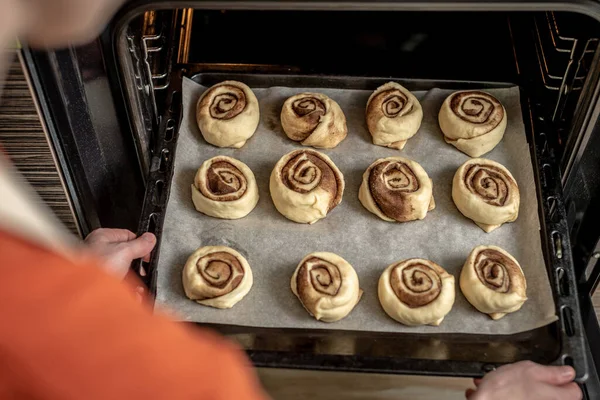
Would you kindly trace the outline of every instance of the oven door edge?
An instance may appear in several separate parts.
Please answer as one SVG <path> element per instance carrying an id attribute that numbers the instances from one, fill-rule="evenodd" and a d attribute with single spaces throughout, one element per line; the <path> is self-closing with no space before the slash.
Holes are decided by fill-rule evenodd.
<path id="1" fill-rule="evenodd" d="M 129 131 L 122 129 L 122 116 L 117 112 L 120 106 L 116 106 L 111 91 L 111 84 L 104 68 L 103 53 L 98 40 L 85 46 L 54 51 L 38 51 L 23 47 L 24 66 L 28 71 L 41 113 L 40 117 L 47 129 L 49 142 L 55 154 L 60 172 L 64 178 L 65 186 L 72 203 L 79 230 L 84 237 L 92 230 L 101 226 L 137 229 L 145 185 Z"/>

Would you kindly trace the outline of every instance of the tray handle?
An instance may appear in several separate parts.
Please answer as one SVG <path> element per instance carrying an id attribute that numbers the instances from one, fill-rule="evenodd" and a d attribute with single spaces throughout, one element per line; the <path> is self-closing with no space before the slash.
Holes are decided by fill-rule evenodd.
<path id="1" fill-rule="evenodd" d="M 551 129 L 541 117 L 534 121 L 536 133 L 533 144 L 534 170 L 538 183 L 538 198 L 540 202 L 540 212 L 543 217 L 541 224 L 542 241 L 546 249 L 545 253 L 549 279 L 552 288 L 558 319 L 558 338 L 561 345 L 560 354 L 552 364 L 557 365 L 571 365 L 576 371 L 575 381 L 581 383 L 585 382 L 589 376 L 585 342 L 585 331 L 581 317 L 575 271 L 572 256 L 568 225 L 565 207 L 563 201 L 559 170 L 546 133 Z M 534 109 L 537 115 L 545 115 L 541 104 L 537 104 Z"/>
<path id="2" fill-rule="evenodd" d="M 177 138 L 182 117 L 182 106 L 181 87 L 183 71 L 174 72 L 169 85 L 167 98 L 163 114 L 159 118 L 157 130 L 156 146 L 152 153 L 152 158 L 146 184 L 146 189 L 141 216 L 137 232 L 138 236 L 148 231 L 156 235 L 157 241 L 155 247 L 150 256 L 149 263 L 139 259 L 133 262 L 131 268 L 148 289 L 149 293 L 154 296 L 156 292 L 156 271 L 159 255 L 162 236 L 162 231 L 167 202 L 169 198 L 171 185 L 167 184 L 173 179 L 174 165 L 173 161 L 175 157 Z"/>

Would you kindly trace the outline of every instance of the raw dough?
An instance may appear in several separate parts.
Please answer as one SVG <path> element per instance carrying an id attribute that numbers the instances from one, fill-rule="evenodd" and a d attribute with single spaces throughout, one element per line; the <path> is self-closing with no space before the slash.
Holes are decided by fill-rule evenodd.
<path id="1" fill-rule="evenodd" d="M 378 88 L 372 93 L 368 100 L 366 110 L 366 118 L 368 129 L 372 136 L 374 144 L 387 147 L 399 149 L 403 149 L 408 139 L 415 135 L 419 128 L 423 118 L 423 113 L 421 105 L 415 96 L 409 91 L 398 83 L 393 82 L 389 82 Z"/>
<path id="2" fill-rule="evenodd" d="M 235 81 L 225 81 L 211 87 L 203 93 L 197 104 L 196 114 L 198 126 L 205 140 L 209 143 L 219 147 L 228 147 L 241 148 L 255 132 L 259 122 L 260 115 L 258 101 L 251 89 L 243 83 Z"/>
<path id="3" fill-rule="evenodd" d="M 317 151 L 305 149 L 293 151 L 285 155 L 278 161 L 273 170 L 270 179 L 270 192 L 274 203 L 278 211 L 287 218 L 298 223 L 307 223 L 311 224 L 323 218 L 341 202 L 345 185 L 343 175 L 328 156 Z"/>
<path id="4" fill-rule="evenodd" d="M 253 282 L 252 271 L 246 259 L 234 249 L 223 246 L 206 246 L 198 249 L 189 257 L 183 269 L 182 280 L 186 296 L 200 304 L 217 308 L 230 308 L 242 299 L 251 289 Z"/>
<path id="5" fill-rule="evenodd" d="M 507 115 L 504 106 L 494 97 L 486 92 L 478 91 L 459 91 L 448 96 L 442 105 L 439 114 L 439 124 L 446 142 L 451 144 L 471 157 L 478 157 L 490 151 L 502 140 L 507 124 Z"/>
<path id="6" fill-rule="evenodd" d="M 226 156 L 217 156 L 205 161 L 198 170 L 192 185 L 192 199 L 196 210 L 209 216 L 226 219 L 238 219 L 244 217 L 252 211 L 258 202 L 259 198 L 258 189 L 254 175 L 248 166 L 240 161 Z"/>
<path id="7" fill-rule="evenodd" d="M 526 280 L 522 270 L 517 260 L 504 250 L 496 246 L 478 246 L 470 253 L 462 269 L 460 277 L 460 286 L 464 295 L 471 304 L 481 312 L 489 314 L 492 319 L 497 320 L 509 313 L 519 310 L 527 299 L 526 294 Z"/>
<path id="8" fill-rule="evenodd" d="M 432 191 L 432 181 L 422 167 L 414 161 L 400 157 L 389 157 L 387 158 L 379 159 L 369 166 L 363 175 L 363 179 L 359 191 L 359 199 L 365 208 L 382 219 L 388 221 L 403 222 L 425 218 L 426 214 L 435 207 Z"/>
<path id="9" fill-rule="evenodd" d="M 394 263 L 387 267 L 380 278 L 378 286 L 378 294 L 380 302 L 385 312 L 393 319 L 403 324 L 411 326 L 422 325 L 430 325 L 439 326 L 454 304 L 455 297 L 454 276 L 450 275 L 439 265 L 429 260 L 415 258 Z"/>
<path id="10" fill-rule="evenodd" d="M 315 252 L 304 257 L 296 269 L 291 279 L 291 290 L 298 298 L 306 310 L 319 321 L 332 322 L 340 320 L 349 314 L 361 298 L 363 292 L 360 288 L 357 274 L 351 265 L 345 260 L 334 253 L 326 252 Z"/>
<path id="11" fill-rule="evenodd" d="M 295 95 L 287 99 L 284 104 L 281 113 L 281 122 L 284 131 L 289 138 L 295 141 L 301 142 L 302 145 L 320 148 L 332 148 L 338 145 L 347 135 L 347 130 L 346 119 L 340 107 L 334 100 L 323 94 L 306 92 Z"/>
<path id="12" fill-rule="evenodd" d="M 499 227 L 504 223 L 515 221 L 518 215 L 520 200 L 519 188 L 512 174 L 502 165 L 492 160 L 478 158 L 466 161 L 456 172 L 453 179 L 452 192 L 453 201 L 461 213 L 472 220 L 487 233 Z"/>

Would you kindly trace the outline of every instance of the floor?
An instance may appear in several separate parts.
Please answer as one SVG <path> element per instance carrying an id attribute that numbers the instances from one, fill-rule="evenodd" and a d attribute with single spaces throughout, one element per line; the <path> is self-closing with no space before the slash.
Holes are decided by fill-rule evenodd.
<path id="1" fill-rule="evenodd" d="M 16 57 L 3 84 L 2 98 L 0 100 L 0 149 L 4 150 L 27 182 L 33 186 L 40 198 L 74 234 L 78 234 L 74 218 L 42 126 L 23 71 Z M 412 377 L 369 374 L 353 374 L 326 372 L 261 369 L 259 375 L 263 384 L 274 399 L 307 399 L 316 400 L 322 398 L 373 399 L 429 399 L 433 398 L 456 399 L 464 399 L 464 390 L 471 385 L 470 379 Z M 600 290 L 594 296 L 595 313 L 600 317 Z"/>

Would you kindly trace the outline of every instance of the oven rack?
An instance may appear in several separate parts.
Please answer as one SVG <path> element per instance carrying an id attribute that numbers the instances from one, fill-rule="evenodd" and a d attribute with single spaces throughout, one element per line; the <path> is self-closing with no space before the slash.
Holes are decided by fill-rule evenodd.
<path id="1" fill-rule="evenodd" d="M 582 382 L 587 379 L 588 369 L 585 347 L 585 333 L 582 325 L 564 205 L 562 198 L 559 172 L 547 139 L 551 125 L 541 117 L 545 109 L 541 104 L 531 104 L 526 94 L 522 89 L 522 103 L 532 157 L 538 197 L 543 251 L 559 320 L 553 324 L 520 334 L 504 336 L 435 334 L 431 335 L 399 334 L 375 334 L 367 332 L 344 332 L 329 330 L 274 329 L 207 325 L 237 340 L 247 351 L 255 366 L 320 369 L 388 373 L 459 376 L 480 376 L 499 365 L 525 359 L 531 359 L 540 363 L 573 365 L 577 372 L 576 380 Z M 187 64 L 179 66 L 172 71 L 163 115 L 159 118 L 157 134 L 158 138 L 147 182 L 147 187 L 138 234 L 149 231 L 157 236 L 157 245 L 148 264 L 141 261 L 133 266 L 152 294 L 156 293 L 157 268 L 165 210 L 171 186 L 178 130 L 182 115 L 181 92 L 181 81 L 186 75 L 208 86 L 226 79 L 242 80 L 252 87 L 268 86 L 339 87 L 372 88 L 391 78 L 333 77 L 275 74 L 254 74 L 229 72 L 211 73 L 204 71 L 200 65 Z M 409 89 L 433 87 L 458 88 L 499 87 L 496 83 L 409 80 Z M 436 349 L 444 348 L 447 358 L 441 359 Z M 413 343 L 414 345 L 402 347 L 401 343 Z M 474 354 L 480 355 L 481 359 L 474 359 Z"/>
<path id="2" fill-rule="evenodd" d="M 594 37 L 577 37 L 564 33 L 562 21 L 559 20 L 553 11 L 547 11 L 533 17 L 534 39 L 537 60 L 543 85 L 547 90 L 552 92 L 555 99 L 551 117 L 553 121 L 561 121 L 567 105 L 570 92 L 581 92 L 593 58 L 599 43 L 599 39 Z"/>

